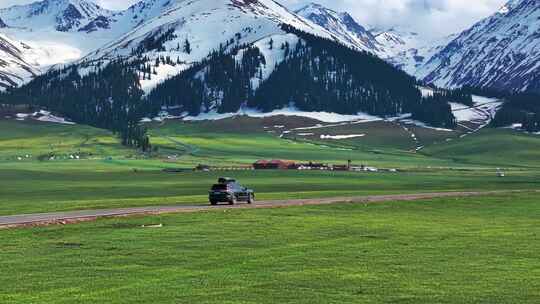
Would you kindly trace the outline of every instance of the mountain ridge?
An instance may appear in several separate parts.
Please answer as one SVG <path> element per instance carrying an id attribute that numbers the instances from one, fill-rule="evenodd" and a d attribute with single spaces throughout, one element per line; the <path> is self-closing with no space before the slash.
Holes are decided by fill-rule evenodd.
<path id="1" fill-rule="evenodd" d="M 523 91 L 528 90 L 540 92 L 540 29 L 540 2 L 532 0 L 511 0 L 493 15 L 482 20 L 463 32 L 435 55 L 423 66 L 419 69 L 417 76 L 427 82 L 444 87 L 456 87 L 465 85 L 492 88 L 502 90 Z"/>
<path id="2" fill-rule="evenodd" d="M 158 82 L 175 75 L 221 47 L 231 48 L 241 44 L 252 44 L 273 35 L 285 34 L 280 28 L 280 24 L 290 24 L 297 28 L 324 38 L 329 38 L 348 47 L 372 53 L 423 81 L 437 86 L 454 88 L 466 85 L 516 90 L 539 89 L 536 62 L 540 62 L 540 54 L 534 50 L 540 48 L 535 30 L 540 31 L 536 1 L 526 0 L 513 0 L 508 2 L 494 15 L 483 20 L 461 34 L 432 41 L 410 30 L 397 28 L 382 30 L 368 29 L 360 24 L 347 12 L 339 12 L 315 3 L 311 3 L 293 12 L 273 0 L 142 0 L 121 11 L 107 10 L 88 0 L 43 0 L 37 2 L 0 9 L 0 30 L 11 39 L 31 47 L 35 52 L 45 54 L 44 58 L 34 57 L 26 62 L 36 63 L 33 71 L 46 70 L 48 66 L 75 62 L 79 64 L 95 61 L 105 63 L 119 56 L 126 58 L 136 56 L 148 57 L 149 62 L 161 57 L 169 57 L 184 64 L 173 69 L 157 70 L 159 80 L 151 81 L 145 79 L 141 81 L 147 92 Z M 183 51 L 186 42 L 190 44 L 190 53 Z M 482 52 L 490 52 L 489 56 L 484 57 Z"/>
<path id="3" fill-rule="evenodd" d="M 14 40 L 0 33 L 0 91 L 4 90 L 7 88 L 20 85 L 41 72 L 35 65 L 27 62 L 25 58 L 25 53 L 30 52 L 31 48 L 24 44 Z"/>
<path id="4" fill-rule="evenodd" d="M 76 31 L 97 18 L 111 15 L 112 11 L 104 9 L 98 5 L 91 1 L 81 0 L 43 0 L 29 4 L 12 6 L 7 8 L 0 9 L 0 14 L 7 23 L 14 27 L 34 29 L 52 27 L 57 31 L 64 32 Z"/>
<path id="5" fill-rule="evenodd" d="M 295 13 L 309 20 L 331 32 L 361 49 L 375 54 L 379 54 L 383 52 L 382 47 L 377 41 L 370 31 L 361 25 L 347 12 L 338 12 L 316 3 L 311 3 L 295 11 Z"/>

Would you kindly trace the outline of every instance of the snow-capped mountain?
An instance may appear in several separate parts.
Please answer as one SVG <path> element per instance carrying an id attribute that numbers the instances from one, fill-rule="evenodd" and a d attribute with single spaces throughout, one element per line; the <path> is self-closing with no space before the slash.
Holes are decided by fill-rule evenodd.
<path id="1" fill-rule="evenodd" d="M 418 70 L 417 76 L 427 81 L 443 87 L 455 87 L 465 85 L 483 86 L 497 89 L 526 90 L 533 90 L 540 91 L 540 2 L 536 0 L 511 0 L 495 14 L 481 21 L 462 33 L 439 52 L 432 57 L 427 63 Z"/>
<path id="2" fill-rule="evenodd" d="M 386 30 L 382 30 L 372 29 L 373 34 L 377 42 L 382 46 L 384 46 L 384 48 L 388 57 L 394 57 L 398 55 L 403 52 L 408 51 L 412 49 L 417 49 L 422 47 L 426 44 L 428 44 L 419 34 L 411 30 L 401 29 L 394 27 Z"/>
<path id="3" fill-rule="evenodd" d="M 415 75 L 417 70 L 435 54 L 443 48 L 450 41 L 455 38 L 455 34 L 437 39 L 427 39 L 422 35 L 411 30 L 401 29 L 394 27 L 383 31 L 374 29 L 372 30 L 376 38 L 377 42 L 381 45 L 386 53 L 378 55 L 410 74 Z"/>
<path id="4" fill-rule="evenodd" d="M 373 34 L 361 25 L 349 14 L 345 12 L 337 12 L 319 4 L 312 3 L 296 11 L 297 14 L 324 28 L 334 35 L 354 45 L 358 48 L 375 54 L 384 54 L 385 51 L 380 43 L 376 39 Z"/>
<path id="5" fill-rule="evenodd" d="M 214 50 L 283 40 L 285 34 L 280 25 L 285 24 L 320 37 L 331 39 L 351 48 L 370 52 L 411 74 L 442 87 L 455 87 L 468 84 L 521 90 L 539 88 L 540 36 L 540 2 L 532 0 L 512 0 L 493 16 L 482 21 L 458 36 L 450 36 L 437 40 L 427 40 L 422 35 L 406 29 L 368 30 L 347 13 L 340 13 L 316 4 L 310 4 L 293 13 L 273 0 L 143 0 L 122 11 L 112 11 L 101 8 L 91 0 L 43 0 L 38 2 L 0 9 L 0 32 L 11 41 L 27 46 L 17 56 L 36 72 L 58 64 L 109 60 L 115 57 L 143 57 L 153 62 L 156 58 L 169 57 L 181 63 L 174 68 L 159 68 L 151 81 L 143 78 L 142 85 L 148 90 L 159 82 L 177 74 L 192 64 L 202 60 Z M 23 73 L 19 79 L 28 79 L 28 73 Z M 189 42 L 189 53 L 185 49 L 185 43 Z M 5 63 L 0 70 L 6 72 Z M 274 61 L 280 58 L 266 58 Z"/>
<path id="6" fill-rule="evenodd" d="M 284 35 L 281 25 L 286 24 L 321 37 L 332 39 L 352 48 L 361 48 L 359 44 L 343 36 L 337 35 L 295 14 L 273 0 L 142 0 L 125 10 L 114 12 L 101 8 L 90 0 L 45 0 L 29 4 L 0 9 L 0 17 L 11 27 L 1 30 L 6 34 L 46 54 L 55 54 L 37 62 L 43 69 L 51 65 L 68 63 L 84 57 L 84 60 L 101 60 L 119 56 L 128 57 L 135 55 L 147 56 L 151 61 L 160 56 L 169 56 L 187 64 L 199 61 L 221 46 L 233 47 L 240 44 L 249 44 L 274 35 Z M 159 71 L 159 78 L 166 78 L 179 72 L 183 69 L 179 67 L 173 70 Z M 360 31 L 361 27 L 344 17 L 350 27 Z M 188 53 L 182 49 L 187 39 L 192 50 Z"/>
<path id="7" fill-rule="evenodd" d="M 145 58 L 150 63 L 154 63 L 157 58 L 168 57 L 181 64 L 173 66 L 158 66 L 152 79 L 142 79 L 141 83 L 146 92 L 158 83 L 179 73 L 191 65 L 204 59 L 213 51 L 257 44 L 275 44 L 276 49 L 286 42 L 292 45 L 296 44 L 297 38 L 281 29 L 284 24 L 317 36 L 333 40 L 354 49 L 363 49 L 357 44 L 301 17 L 272 0 L 146 0 L 135 5 L 125 11 L 114 15 L 112 28 L 136 20 L 141 18 L 130 31 L 95 51 L 84 57 L 80 62 L 90 62 L 108 60 L 119 57 L 128 58 L 132 57 Z M 269 52 L 266 61 L 272 63 L 265 73 L 269 75 L 271 71 L 284 58 L 280 52 Z M 184 46 L 189 43 L 189 50 Z M 143 18 L 137 16 L 148 16 Z"/>
<path id="8" fill-rule="evenodd" d="M 233 113 L 246 107 L 260 111 L 271 111 L 287 107 L 294 107 L 306 111 L 330 111 L 347 114 L 362 112 L 378 115 L 396 115 L 415 110 L 421 96 L 415 79 L 384 61 L 364 52 L 365 47 L 346 37 L 304 18 L 272 0 L 144 0 L 124 11 L 110 14 L 108 26 L 91 31 L 68 33 L 88 40 L 95 36 L 113 35 L 124 29 L 128 30 L 80 59 L 66 66 L 58 65 L 19 89 L 17 93 L 31 95 L 31 101 L 64 114 L 75 121 L 111 128 L 114 121 L 131 119 L 140 115 L 156 115 L 160 109 L 173 109 L 177 115 L 197 115 L 203 113 Z M 343 13 L 340 19 L 345 29 L 354 30 L 358 39 L 360 31 L 375 41 L 374 37 Z"/>
<path id="9" fill-rule="evenodd" d="M 0 32 L 6 35 L 12 39 L 26 45 L 31 52 L 24 52 L 20 54 L 22 60 L 30 64 L 34 71 L 45 71 L 52 66 L 74 62 L 94 50 L 126 33 L 142 21 L 137 18 L 150 17 L 149 14 L 139 15 L 138 4 L 123 12 L 114 12 L 102 8 L 90 0 L 45 0 L 24 5 L 19 5 L 0 9 L 0 17 L 8 26 L 4 28 L 0 27 Z M 151 3 L 153 0 L 146 0 L 141 2 L 139 6 L 143 3 Z M 25 75 L 20 75 L 22 79 L 30 79 Z M 5 67 L 0 67 L 0 71 L 4 71 Z"/>
<path id="10" fill-rule="evenodd" d="M 83 58 L 87 62 L 110 59 L 116 57 L 146 56 L 151 62 L 160 57 L 170 57 L 185 64 L 170 68 L 160 68 L 156 71 L 158 75 L 151 80 L 141 80 L 143 87 L 148 91 L 158 82 L 175 75 L 193 63 L 202 60 L 212 51 L 224 46 L 230 48 L 243 44 L 249 45 L 273 36 L 280 41 L 285 32 L 280 28 L 283 23 L 321 37 L 332 39 L 351 48 L 367 51 L 376 55 L 412 74 L 428 55 L 435 52 L 429 47 L 422 48 L 418 35 L 409 31 L 392 30 L 375 32 L 366 29 L 347 13 L 340 13 L 313 3 L 293 13 L 273 0 L 143 0 L 122 11 L 111 11 L 101 8 L 90 0 L 44 0 L 30 4 L 0 9 L 0 16 L 10 27 L 0 30 L 44 55 L 40 58 L 33 58 L 40 70 L 44 70 L 53 65 L 70 63 Z M 183 51 L 187 40 L 190 44 L 190 53 Z"/>
<path id="11" fill-rule="evenodd" d="M 43 0 L 43 1 L 31 3 L 32 4 L 13 6 L 8 8 L 0 9 L 0 15 L 8 25 L 15 27 L 33 30 L 51 29 L 52 28 L 58 31 L 65 32 L 83 30 L 91 22 L 99 18 L 106 18 L 112 14 L 112 12 L 104 9 L 91 1 L 81 0 Z"/>
<path id="12" fill-rule="evenodd" d="M 425 63 L 434 54 L 449 42 L 452 36 L 442 38 L 437 40 L 433 39 L 426 39 L 421 35 L 411 30 L 401 29 L 395 27 L 383 30 L 377 29 L 367 29 L 361 25 L 349 14 L 345 12 L 340 13 L 316 3 L 311 3 L 295 12 L 301 16 L 324 28 L 335 36 L 340 38 L 354 45 L 359 49 L 367 51 L 376 55 L 412 75 L 414 75 L 417 69 Z"/>
<path id="13" fill-rule="evenodd" d="M 40 72 L 34 62 L 29 62 L 26 60 L 31 59 L 33 50 L 28 46 L 22 43 L 13 40 L 4 35 L 0 34 L 0 91 L 2 91 L 9 87 L 17 86 L 26 81 Z"/>
<path id="14" fill-rule="evenodd" d="M 1 33 L 27 46 L 31 53 L 24 52 L 22 59 L 32 65 L 37 70 L 46 71 L 50 66 L 72 62 L 80 58 L 90 51 L 119 36 L 124 30 L 114 31 L 108 26 L 114 13 L 98 6 L 93 1 L 83 0 L 43 0 L 38 2 L 22 5 L 18 5 L 0 9 L 0 17 L 8 26 L 0 29 Z M 107 30 L 97 34 L 97 29 Z"/>

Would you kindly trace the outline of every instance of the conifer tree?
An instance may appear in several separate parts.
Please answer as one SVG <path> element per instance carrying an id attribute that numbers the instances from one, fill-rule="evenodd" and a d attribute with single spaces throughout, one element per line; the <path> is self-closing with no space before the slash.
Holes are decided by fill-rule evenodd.
<path id="1" fill-rule="evenodd" d="M 192 54 L 190 53 L 192 52 L 191 45 L 188 39 L 186 38 L 185 42 L 184 43 L 184 52 L 188 54 Z"/>

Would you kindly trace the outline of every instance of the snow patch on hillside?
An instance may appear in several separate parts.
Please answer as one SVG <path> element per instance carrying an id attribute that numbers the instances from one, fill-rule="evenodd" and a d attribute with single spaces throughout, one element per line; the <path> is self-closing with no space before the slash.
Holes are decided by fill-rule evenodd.
<path id="1" fill-rule="evenodd" d="M 434 90 L 430 88 L 424 87 L 419 87 L 420 92 L 421 90 L 422 97 L 432 97 L 434 94 Z"/>
<path id="2" fill-rule="evenodd" d="M 311 112 L 301 111 L 293 107 L 285 107 L 285 108 L 266 113 L 251 109 L 242 109 L 235 113 L 227 113 L 221 114 L 216 112 L 202 113 L 197 116 L 188 116 L 183 118 L 184 120 L 189 121 L 218 120 L 239 116 L 245 116 L 259 118 L 278 116 L 293 116 L 310 118 L 327 123 L 335 123 L 353 121 L 368 121 L 381 120 L 381 118 L 363 113 L 359 113 L 356 115 L 348 115 L 326 112 Z"/>
<path id="3" fill-rule="evenodd" d="M 352 134 L 350 135 L 320 135 L 320 139 L 328 139 L 337 140 L 348 139 L 352 139 L 366 136 L 366 134 Z"/>
<path id="4" fill-rule="evenodd" d="M 399 122 L 403 124 L 409 125 L 413 125 L 419 127 L 432 130 L 446 132 L 454 132 L 454 130 L 443 128 L 439 128 L 430 126 L 422 122 L 416 120 L 410 119 L 400 119 Z M 414 139 L 417 136 L 413 136 Z"/>
<path id="5" fill-rule="evenodd" d="M 259 87 L 261 83 L 268 79 L 275 69 L 277 65 L 281 64 L 286 59 L 285 54 L 286 50 L 280 47 L 286 43 L 289 44 L 291 51 L 295 48 L 299 41 L 299 39 L 296 35 L 290 34 L 283 35 L 274 35 L 260 40 L 254 44 L 259 50 L 265 58 L 266 64 L 260 67 L 261 77 L 255 77 L 251 79 L 251 83 L 254 90 L 255 90 Z"/>
<path id="6" fill-rule="evenodd" d="M 150 76 L 150 79 L 146 78 L 144 79 L 140 78 L 141 89 L 147 94 L 159 84 L 170 78 L 174 77 L 191 66 L 187 64 L 181 64 L 173 66 L 166 64 L 162 64 L 157 67 L 152 67 L 153 71 L 155 71 L 155 75 L 153 72 Z"/>
<path id="7" fill-rule="evenodd" d="M 452 111 L 458 122 L 464 122 L 468 121 L 483 124 L 488 124 L 495 116 L 497 111 L 503 103 L 497 100 L 497 99 L 478 96 L 473 96 L 474 107 L 470 107 L 459 103 L 450 103 Z"/>
<path id="8" fill-rule="evenodd" d="M 23 121 L 29 119 L 44 122 L 61 124 L 72 125 L 76 124 L 62 117 L 54 115 L 50 112 L 45 110 L 41 110 L 33 113 L 20 113 L 16 114 L 16 120 Z"/>

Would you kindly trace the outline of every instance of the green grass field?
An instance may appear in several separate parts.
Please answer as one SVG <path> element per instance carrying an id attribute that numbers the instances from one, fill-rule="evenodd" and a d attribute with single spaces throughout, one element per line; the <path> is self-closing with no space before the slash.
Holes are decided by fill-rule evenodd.
<path id="1" fill-rule="evenodd" d="M 157 150 L 149 156 L 121 146 L 113 133 L 89 127 L 0 120 L 0 215 L 155 205 L 206 204 L 208 187 L 220 176 L 232 176 L 256 190 L 259 200 L 456 191 L 525 190 L 517 193 L 468 198 L 454 198 L 373 204 L 348 204 L 257 210 L 218 210 L 201 213 L 110 219 L 72 225 L 6 230 L 0 230 L 0 303 L 370 303 L 537 303 L 540 296 L 540 225 L 540 156 L 540 137 L 507 130 L 487 129 L 459 140 L 458 134 L 431 130 L 414 130 L 421 144 L 428 145 L 419 153 L 410 152 L 416 145 L 407 131 L 388 123 L 323 127 L 304 139 L 293 132 L 281 139 L 282 130 L 314 126 L 314 120 L 286 118 L 252 119 L 246 117 L 213 122 L 184 123 L 172 121 L 149 125 L 152 141 Z M 401 169 L 396 173 L 365 173 L 309 171 L 241 171 L 164 173 L 163 168 L 191 168 L 200 163 L 224 167 L 249 164 L 258 159 L 285 159 L 343 164 L 350 158 L 356 164 Z M 353 134 L 366 133 L 365 137 L 352 140 L 320 140 L 320 134 Z M 498 166 L 508 175 L 503 179 L 496 176 Z M 163 228 L 141 228 L 145 224 L 160 224 Z"/>
<path id="2" fill-rule="evenodd" d="M 223 121 L 211 122 L 182 123 L 173 121 L 167 122 L 163 125 L 153 126 L 150 130 L 153 142 L 159 145 L 161 150 L 172 154 L 183 155 L 179 160 L 180 164 L 206 163 L 211 165 L 230 164 L 250 164 L 259 159 L 286 159 L 300 161 L 311 161 L 344 164 L 349 159 L 357 163 L 388 167 L 417 167 L 429 163 L 434 166 L 460 166 L 452 161 L 434 158 L 409 152 L 409 145 L 410 137 L 397 140 L 393 133 L 394 129 L 386 130 L 377 130 L 372 137 L 368 136 L 367 144 L 362 144 L 357 141 L 347 141 L 339 143 L 328 141 L 324 142 L 312 140 L 291 140 L 279 138 L 279 130 L 269 130 L 277 133 L 269 133 L 264 131 L 265 126 L 270 128 L 276 124 L 287 124 L 280 120 L 265 121 L 248 118 L 237 118 Z M 306 122 L 303 126 L 313 126 L 314 122 Z M 348 130 L 348 132 L 362 132 L 359 130 Z M 334 132 L 344 132 L 330 128 Z M 368 127 L 374 130 L 374 125 Z M 386 140 L 385 146 L 381 143 Z"/>
<path id="3" fill-rule="evenodd" d="M 344 204 L 264 210 L 236 210 L 104 220 L 74 225 L 0 231 L 0 266 L 4 275 L 0 276 L 0 303 L 311 303 L 491 303 L 537 303 L 540 296 L 540 203 L 540 193 L 532 193 L 363 205 Z M 141 224 L 164 224 L 163 228 L 141 228 Z"/>
<path id="4" fill-rule="evenodd" d="M 540 189 L 540 172 L 532 171 L 510 171 L 508 178 L 497 178 L 494 171 L 413 171 L 397 173 L 379 173 L 375 174 L 340 172 L 258 171 L 165 173 L 153 170 L 134 172 L 127 170 L 112 172 L 96 172 L 87 167 L 89 171 L 73 170 L 57 168 L 53 171 L 35 170 L 0 170 L 0 178 L 3 184 L 0 190 L 0 215 L 4 215 L 87 209 L 99 209 L 140 206 L 188 204 L 206 204 L 209 186 L 217 181 L 220 176 L 233 176 L 256 191 L 258 200 L 311 198 L 430 192 L 535 189 Z"/>
<path id="5" fill-rule="evenodd" d="M 452 141 L 444 144 L 431 146 L 425 149 L 423 153 L 428 156 L 434 156 L 440 158 L 451 159 L 460 163 L 480 164 L 493 166 L 512 167 L 540 167 L 540 135 L 531 135 L 512 130 L 504 129 L 486 129 L 478 133 L 459 140 Z"/>
<path id="6" fill-rule="evenodd" d="M 274 120 L 268 121 L 245 118 L 213 122 L 184 123 L 173 121 L 150 126 L 151 141 L 159 150 L 150 157 L 153 162 L 139 162 L 141 166 L 158 168 L 179 166 L 192 168 L 200 163 L 215 165 L 229 165 L 250 164 L 259 159 L 288 159 L 300 161 L 313 161 L 344 164 L 349 159 L 367 165 L 393 167 L 418 167 L 428 163 L 434 166 L 459 166 L 452 161 L 428 157 L 398 149 L 401 144 L 394 147 L 383 149 L 368 148 L 353 147 L 355 150 L 343 149 L 343 145 L 336 146 L 298 142 L 279 138 L 276 134 L 265 132 L 263 126 L 282 122 Z M 50 163 L 71 162 L 70 155 L 80 155 L 83 160 L 100 160 L 111 159 L 122 165 L 127 160 L 137 160 L 148 157 L 119 145 L 117 138 L 111 132 L 84 126 L 61 125 L 37 122 L 26 122 L 0 120 L 0 166 L 17 166 L 24 167 L 27 162 L 33 167 L 35 162 Z M 162 162 L 172 156 L 177 156 L 175 161 Z M 301 125 L 312 125 L 314 122 L 308 121 Z M 388 142 L 395 141 L 390 138 Z"/>
<path id="7" fill-rule="evenodd" d="M 377 131 L 375 138 L 369 139 L 375 148 L 363 147 L 359 142 L 315 144 L 279 138 L 271 128 L 282 125 L 292 128 L 315 125 L 314 121 L 307 119 L 294 120 L 283 118 L 255 119 L 245 117 L 214 122 L 185 123 L 172 121 L 149 126 L 152 140 L 159 150 L 151 155 L 143 155 L 119 145 L 116 137 L 109 132 L 89 127 L 0 120 L 0 215 L 135 206 L 206 203 L 208 187 L 221 175 L 233 176 L 257 191 L 258 199 L 308 198 L 374 194 L 480 190 L 539 189 L 540 173 L 536 147 L 540 145 L 540 137 L 495 130 L 487 130 L 464 139 L 429 147 L 421 153 L 411 153 L 400 148 L 410 137 L 398 141 L 390 129 Z M 378 174 L 325 172 L 223 172 L 205 173 L 188 172 L 172 174 L 161 172 L 165 168 L 191 168 L 200 163 L 222 166 L 249 164 L 258 159 L 272 159 L 276 158 L 345 164 L 347 159 L 352 159 L 354 163 L 389 168 L 401 168 L 403 172 Z M 374 132 L 375 127 L 369 124 L 364 131 L 353 129 L 366 127 L 354 125 L 325 128 L 322 132 L 341 134 L 348 132 Z M 507 178 L 496 178 L 496 167 L 506 168 Z M 70 155 L 81 155 L 81 160 L 70 159 Z M 343 150 L 342 145 L 350 145 L 353 150 Z M 432 138 L 438 132 L 428 132 Z"/>
<path id="8" fill-rule="evenodd" d="M 57 160 L 67 160 L 72 155 L 79 155 L 84 158 L 102 158 L 106 156 L 124 156 L 136 154 L 133 150 L 121 146 L 118 140 L 114 135 L 107 131 L 86 126 L 76 125 L 65 125 L 34 121 L 26 121 L 4 120 L 0 119 L 0 164 L 12 162 L 17 162 L 19 157 L 24 161 L 48 160 L 52 155 Z"/>

